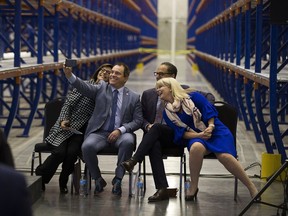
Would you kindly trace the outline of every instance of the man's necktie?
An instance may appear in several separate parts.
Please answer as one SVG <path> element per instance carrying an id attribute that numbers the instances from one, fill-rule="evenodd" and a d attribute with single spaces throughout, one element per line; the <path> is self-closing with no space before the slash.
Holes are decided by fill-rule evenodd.
<path id="1" fill-rule="evenodd" d="M 162 123 L 163 117 L 163 113 L 165 106 L 164 108 L 164 104 L 163 101 L 159 98 L 158 97 L 157 106 L 157 107 L 155 119 L 154 123 Z"/>
<path id="2" fill-rule="evenodd" d="M 118 94 L 118 90 L 114 90 L 113 93 L 112 108 L 112 112 L 110 117 L 110 121 L 108 129 L 108 131 L 112 132 L 114 129 L 115 125 L 115 121 L 117 106 Z"/>

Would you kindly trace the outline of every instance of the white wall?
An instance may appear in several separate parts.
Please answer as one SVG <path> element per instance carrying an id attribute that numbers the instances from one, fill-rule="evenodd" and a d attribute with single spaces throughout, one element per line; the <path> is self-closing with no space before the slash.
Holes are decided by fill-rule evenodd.
<path id="1" fill-rule="evenodd" d="M 186 50 L 187 28 L 188 4 L 188 0 L 158 0 L 158 50 L 168 50 L 167 54 L 174 55 L 174 51 L 181 50 Z"/>

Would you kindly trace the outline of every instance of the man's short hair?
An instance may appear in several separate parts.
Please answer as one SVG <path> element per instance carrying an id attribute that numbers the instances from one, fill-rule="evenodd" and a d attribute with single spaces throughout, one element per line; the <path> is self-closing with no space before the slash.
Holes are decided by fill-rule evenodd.
<path id="1" fill-rule="evenodd" d="M 123 66 L 124 68 L 124 77 L 129 77 L 130 73 L 130 69 L 129 68 L 125 63 L 121 62 L 118 62 L 114 65 Z"/>
<path id="2" fill-rule="evenodd" d="M 175 75 L 175 79 L 177 75 L 178 70 L 177 72 L 177 67 L 171 63 L 169 62 L 164 62 L 160 64 L 163 65 L 167 66 L 167 71 L 170 73 Z"/>

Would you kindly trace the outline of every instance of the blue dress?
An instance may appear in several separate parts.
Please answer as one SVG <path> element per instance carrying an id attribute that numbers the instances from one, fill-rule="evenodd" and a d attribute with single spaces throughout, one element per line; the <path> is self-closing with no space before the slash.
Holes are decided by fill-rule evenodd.
<path id="1" fill-rule="evenodd" d="M 200 138 L 184 139 L 182 138 L 185 132 L 186 132 L 186 128 L 178 126 L 171 121 L 164 110 L 163 115 L 165 122 L 166 120 L 167 125 L 174 129 L 174 143 L 187 146 L 189 151 L 194 142 L 198 142 L 202 143 L 208 151 L 215 153 L 228 153 L 236 157 L 237 154 L 233 136 L 230 131 L 218 118 L 218 113 L 214 106 L 210 103 L 208 101 L 204 96 L 197 92 L 193 92 L 188 94 L 192 100 L 197 108 L 198 108 L 202 115 L 201 119 L 207 127 L 208 125 L 208 120 L 214 117 L 214 123 L 215 127 L 213 131 L 210 139 L 206 140 Z M 178 117 L 188 126 L 197 132 L 201 131 L 195 127 L 193 121 L 193 116 L 189 115 L 184 112 L 180 113 L 177 113 Z"/>

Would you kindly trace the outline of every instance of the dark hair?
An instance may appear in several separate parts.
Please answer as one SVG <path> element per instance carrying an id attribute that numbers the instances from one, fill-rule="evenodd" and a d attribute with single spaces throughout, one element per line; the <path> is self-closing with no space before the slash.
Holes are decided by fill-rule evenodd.
<path id="1" fill-rule="evenodd" d="M 177 75 L 177 67 L 171 63 L 169 62 L 164 62 L 160 64 L 163 65 L 167 66 L 167 71 L 172 74 L 175 74 L 175 79 Z"/>
<path id="2" fill-rule="evenodd" d="M 112 70 L 113 66 L 114 65 L 107 63 L 100 65 L 91 77 L 91 79 L 92 79 L 96 82 L 97 81 L 97 77 L 99 73 L 102 69 L 102 68 L 106 67 L 110 67 Z"/>
<path id="3" fill-rule="evenodd" d="M 14 162 L 11 150 L 9 144 L 8 144 L 5 136 L 2 130 L 0 128 L 0 163 L 7 165 L 14 168 Z"/>
<path id="4" fill-rule="evenodd" d="M 130 73 L 130 69 L 129 68 L 126 64 L 122 62 L 119 62 L 114 65 L 123 66 L 124 68 L 124 77 L 129 77 Z"/>

